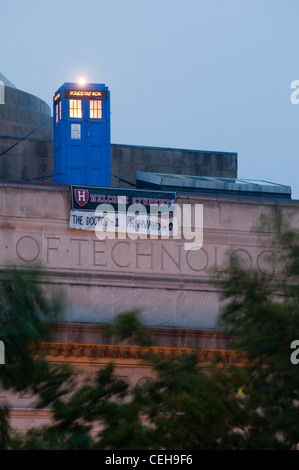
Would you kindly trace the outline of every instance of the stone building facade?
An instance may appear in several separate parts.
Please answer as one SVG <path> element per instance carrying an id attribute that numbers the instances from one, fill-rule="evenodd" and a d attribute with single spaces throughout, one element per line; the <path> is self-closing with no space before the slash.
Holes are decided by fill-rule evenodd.
<path id="1" fill-rule="evenodd" d="M 111 153 L 112 188 L 149 188 L 176 191 L 178 205 L 190 204 L 192 209 L 198 204 L 203 205 L 203 247 L 197 250 L 187 250 L 184 237 L 165 239 L 133 239 L 129 237 L 100 240 L 94 232 L 69 228 L 71 204 L 71 187 L 50 182 L 53 171 L 53 135 L 50 109 L 44 102 L 17 89 L 0 74 L 0 81 L 5 79 L 5 104 L 0 105 L 0 265 L 3 274 L 8 265 L 17 265 L 23 268 L 37 266 L 47 269 L 43 279 L 43 287 L 48 294 L 63 290 L 65 297 L 63 315 L 55 327 L 55 339 L 42 345 L 48 358 L 55 363 L 67 362 L 86 373 L 91 373 L 111 361 L 115 363 L 117 375 L 127 380 L 131 386 L 151 378 L 151 370 L 142 364 L 143 348 L 129 345 L 105 334 L 104 326 L 113 323 L 118 314 L 133 309 L 140 309 L 142 322 L 150 328 L 155 341 L 154 350 L 165 356 L 173 355 L 200 348 L 198 354 L 201 362 L 209 364 L 215 352 L 221 353 L 224 363 L 240 362 L 244 359 L 230 348 L 227 338 L 219 328 L 218 321 L 223 303 L 219 287 L 215 282 L 215 276 L 225 272 L 227 260 L 232 253 L 239 253 L 248 269 L 257 269 L 270 276 L 275 268 L 268 263 L 268 257 L 271 252 L 271 234 L 257 228 L 261 214 L 273 216 L 277 211 L 291 214 L 294 224 L 298 224 L 298 202 L 290 199 L 290 189 L 276 185 L 263 185 L 237 180 L 237 154 L 233 153 L 154 148 L 112 144 Z M 48 422 L 51 417 L 51 410 L 33 410 L 34 397 L 27 393 L 9 395 L 6 391 L 0 390 L 0 405 L 9 402 L 12 407 L 12 426 L 20 430 Z"/>
<path id="2" fill-rule="evenodd" d="M 48 269 L 44 285 L 49 294 L 62 289 L 66 297 L 63 316 L 56 327 L 55 341 L 44 345 L 48 358 L 55 362 L 70 362 L 76 367 L 90 372 L 112 360 L 116 365 L 117 374 L 125 378 L 133 385 L 152 376 L 150 370 L 140 362 L 144 351 L 139 347 L 117 342 L 114 337 L 106 337 L 100 325 L 112 324 L 119 313 L 138 308 L 144 324 L 152 329 L 156 350 L 165 355 L 180 354 L 191 348 L 200 348 L 200 359 L 204 362 L 210 361 L 215 350 L 222 354 L 224 362 L 241 360 L 231 348 L 217 323 L 222 305 L 221 292 L 214 282 L 215 274 L 225 271 L 225 261 L 229 253 L 238 252 L 248 269 L 257 269 L 270 276 L 274 268 L 268 265 L 268 256 L 271 250 L 270 234 L 258 229 L 252 230 L 257 224 L 261 214 L 273 215 L 277 210 L 292 214 L 296 224 L 298 216 L 298 201 L 268 198 L 254 198 L 178 193 L 177 203 L 203 204 L 204 224 L 202 249 L 187 251 L 184 246 L 185 240 L 117 239 L 99 240 L 94 231 L 83 231 L 69 228 L 69 215 L 71 207 L 71 194 L 69 185 L 59 185 L 3 182 L 0 186 L 0 263 L 3 270 L 9 264 L 16 264 L 22 267 L 38 265 Z M 25 430 L 29 425 L 43 423 L 50 418 L 50 410 L 33 411 L 31 395 L 8 396 L 3 390 L 0 394 L 0 403 L 9 399 L 13 408 L 13 426 Z"/>

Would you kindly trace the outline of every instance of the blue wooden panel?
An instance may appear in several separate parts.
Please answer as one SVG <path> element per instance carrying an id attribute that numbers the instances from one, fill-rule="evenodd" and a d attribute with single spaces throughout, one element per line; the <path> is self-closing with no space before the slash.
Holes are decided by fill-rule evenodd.
<path id="1" fill-rule="evenodd" d="M 98 186 L 111 186 L 111 163 L 110 120 L 110 91 L 104 84 L 86 84 L 83 89 L 80 85 L 73 83 L 64 83 L 57 91 L 54 96 L 53 103 L 54 147 L 54 181 L 59 183 Z M 91 114 L 90 109 L 91 100 L 97 103 L 97 107 L 101 112 Z"/>

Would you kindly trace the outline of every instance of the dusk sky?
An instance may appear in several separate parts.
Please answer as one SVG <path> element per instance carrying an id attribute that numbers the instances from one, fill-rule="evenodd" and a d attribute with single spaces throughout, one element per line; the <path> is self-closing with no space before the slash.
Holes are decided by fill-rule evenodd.
<path id="1" fill-rule="evenodd" d="M 0 32 L 1 50 L 0 71 L 18 88 L 42 98 L 52 107 L 53 93 L 65 82 L 76 82 L 82 75 L 90 82 L 107 84 L 111 93 L 111 125 L 112 143 L 216 151 L 238 152 L 238 174 L 239 178 L 265 180 L 292 186 L 293 199 L 299 199 L 299 104 L 291 104 L 291 83 L 299 78 L 299 0 L 114 0 L 58 0 L 10 0 L 1 4 L 1 23 Z"/>

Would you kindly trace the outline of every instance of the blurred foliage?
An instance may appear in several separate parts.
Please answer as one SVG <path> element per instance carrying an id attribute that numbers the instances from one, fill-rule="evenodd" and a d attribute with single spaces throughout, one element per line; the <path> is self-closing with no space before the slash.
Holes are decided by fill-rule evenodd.
<path id="1" fill-rule="evenodd" d="M 36 397 L 36 407 L 52 409 L 53 422 L 41 428 L 29 430 L 25 435 L 17 434 L 9 426 L 9 407 L 4 403 L 0 409 L 0 449 L 93 449 L 136 450 L 140 449 L 193 450 L 199 449 L 222 450 L 295 449 L 299 441 L 299 376 L 296 365 L 291 362 L 291 344 L 299 330 L 299 233 L 289 228 L 278 214 L 274 221 L 263 220 L 263 231 L 273 233 L 273 245 L 270 252 L 268 275 L 254 269 L 246 270 L 239 259 L 232 257 L 227 273 L 218 281 L 226 303 L 219 324 L 230 336 L 234 348 L 244 352 L 248 358 L 248 364 L 223 367 L 219 358 L 208 367 L 203 367 L 195 352 L 166 359 L 152 353 L 145 358 L 145 364 L 153 370 L 153 380 L 140 386 L 131 387 L 124 381 L 115 376 L 113 363 L 103 367 L 95 374 L 80 381 L 76 372 L 71 366 L 49 364 L 44 356 L 32 355 L 32 345 L 38 344 L 51 334 L 49 326 L 58 319 L 61 306 L 61 298 L 48 298 L 44 294 L 37 271 L 7 270 L 0 283 L 0 338 L 5 344 L 6 364 L 0 367 L 0 380 L 4 388 L 16 391 L 30 389 Z M 147 328 L 142 327 L 138 310 L 118 315 L 115 324 L 106 331 L 131 344 L 152 345 L 152 339 Z"/>

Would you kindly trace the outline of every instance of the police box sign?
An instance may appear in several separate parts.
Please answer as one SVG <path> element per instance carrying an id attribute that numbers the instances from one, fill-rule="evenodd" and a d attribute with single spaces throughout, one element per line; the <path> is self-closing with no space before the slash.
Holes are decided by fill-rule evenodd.
<path id="1" fill-rule="evenodd" d="M 65 98 L 70 99 L 79 99 L 77 98 L 84 99 L 107 99 L 107 90 L 86 90 L 66 89 L 65 92 Z"/>
<path id="2" fill-rule="evenodd" d="M 169 207 L 176 202 L 176 192 L 147 191 L 122 188 L 111 188 L 75 186 L 71 186 L 72 198 L 72 210 L 89 211 L 96 211 L 99 205 L 106 204 L 112 206 L 113 211 L 117 212 L 120 210 L 123 212 L 128 212 L 129 207 L 135 204 L 139 204 L 143 205 L 148 213 L 150 212 L 150 207 L 155 206 L 159 208 Z"/>

